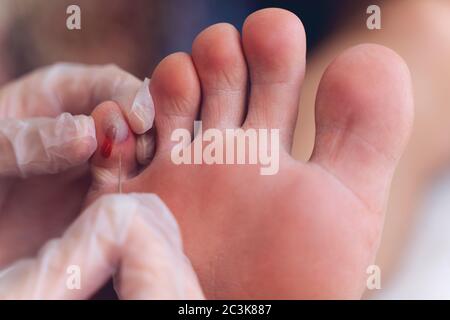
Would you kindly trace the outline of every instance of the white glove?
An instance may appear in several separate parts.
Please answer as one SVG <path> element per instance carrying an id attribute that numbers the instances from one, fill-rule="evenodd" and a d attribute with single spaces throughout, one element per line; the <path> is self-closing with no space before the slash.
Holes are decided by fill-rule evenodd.
<path id="1" fill-rule="evenodd" d="M 58 64 L 37 71 L 4 87 L 0 92 L 0 176 L 17 176 L 25 177 L 36 174 L 55 173 L 86 162 L 96 149 L 95 128 L 92 118 L 88 116 L 74 116 L 70 114 L 89 114 L 96 105 L 107 100 L 113 100 L 119 104 L 133 131 L 137 134 L 143 134 L 152 127 L 154 116 L 154 107 L 148 87 L 148 79 L 143 83 L 133 76 L 114 66 L 87 66 L 75 64 Z M 149 141 L 148 135 L 142 135 Z"/>
<path id="2" fill-rule="evenodd" d="M 129 194 L 127 195 L 107 195 L 100 198 L 84 211 L 61 238 L 49 241 L 41 250 L 36 259 L 21 260 L 0 272 L 0 299 L 87 299 L 105 283 L 110 276 L 115 274 L 115 283 L 120 299 L 199 299 L 204 298 L 196 276 L 187 257 L 183 253 L 181 237 L 177 224 L 167 207 L 155 194 Z M 77 273 L 81 277 L 76 279 Z"/>

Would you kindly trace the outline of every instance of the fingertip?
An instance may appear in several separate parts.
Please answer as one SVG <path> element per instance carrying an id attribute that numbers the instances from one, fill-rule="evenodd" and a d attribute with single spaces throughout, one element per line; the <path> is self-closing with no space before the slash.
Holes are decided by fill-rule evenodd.
<path id="1" fill-rule="evenodd" d="M 91 116 L 83 115 L 78 115 L 74 116 L 64 112 L 56 121 L 55 129 L 60 139 L 60 143 L 56 144 L 53 148 L 49 148 L 55 155 L 59 153 L 61 158 L 70 159 L 71 166 L 79 165 L 87 162 L 94 153 L 97 147 L 96 130 L 94 120 Z"/>
<path id="2" fill-rule="evenodd" d="M 151 95 L 149 89 L 150 79 L 146 77 L 136 95 L 129 113 L 128 114 L 128 118 L 131 127 L 135 134 L 143 134 L 147 131 L 152 127 L 155 115 L 154 103 Z"/>
<path id="3" fill-rule="evenodd" d="M 152 158 L 153 158 L 155 151 L 156 144 L 155 139 L 153 132 L 149 131 L 148 133 L 141 135 L 137 137 L 136 146 L 136 156 L 138 163 L 142 165 L 146 165 L 150 163 Z"/>
<path id="4" fill-rule="evenodd" d="M 94 153 L 97 148 L 97 142 L 95 138 L 91 136 L 87 136 L 76 140 L 75 140 L 73 144 L 68 150 L 74 162 L 79 164 L 86 163 L 89 159 Z"/>
<path id="5" fill-rule="evenodd" d="M 96 150 L 95 149 L 97 145 L 96 138 L 96 133 L 95 124 L 94 120 L 92 116 L 84 115 L 75 115 L 77 116 L 72 116 L 76 127 L 76 131 L 78 132 L 77 136 L 81 139 L 83 139 L 83 143 L 90 149 Z"/>

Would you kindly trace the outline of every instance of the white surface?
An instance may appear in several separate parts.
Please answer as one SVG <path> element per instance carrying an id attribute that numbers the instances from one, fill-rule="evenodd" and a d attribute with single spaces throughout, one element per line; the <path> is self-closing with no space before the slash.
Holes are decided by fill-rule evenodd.
<path id="1" fill-rule="evenodd" d="M 400 266 L 390 282 L 384 283 L 382 278 L 381 289 L 373 295 L 373 299 L 450 299 L 450 172 L 447 172 L 431 187 L 425 198 L 411 235 L 411 240 L 406 249 L 402 254 Z"/>

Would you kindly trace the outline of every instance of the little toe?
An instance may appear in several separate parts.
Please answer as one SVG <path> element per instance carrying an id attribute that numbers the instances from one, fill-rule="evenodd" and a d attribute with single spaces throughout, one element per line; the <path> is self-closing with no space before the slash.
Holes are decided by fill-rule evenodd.
<path id="1" fill-rule="evenodd" d="M 119 173 L 123 180 L 130 178 L 135 175 L 137 168 L 135 146 L 135 138 L 128 125 L 120 108 L 115 102 L 107 101 L 96 107 L 92 113 L 94 119 L 98 144 L 98 148 L 90 160 L 93 179 L 93 187 L 97 189 L 110 187 L 118 184 Z"/>

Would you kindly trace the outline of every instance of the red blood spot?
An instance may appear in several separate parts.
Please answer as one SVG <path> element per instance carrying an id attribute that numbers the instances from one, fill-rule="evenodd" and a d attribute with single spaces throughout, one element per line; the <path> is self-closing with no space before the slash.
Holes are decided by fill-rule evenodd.
<path id="1" fill-rule="evenodd" d="M 105 158 L 109 158 L 111 155 L 113 145 L 112 141 L 109 137 L 105 136 L 105 138 L 101 146 L 100 152 L 103 157 Z"/>

